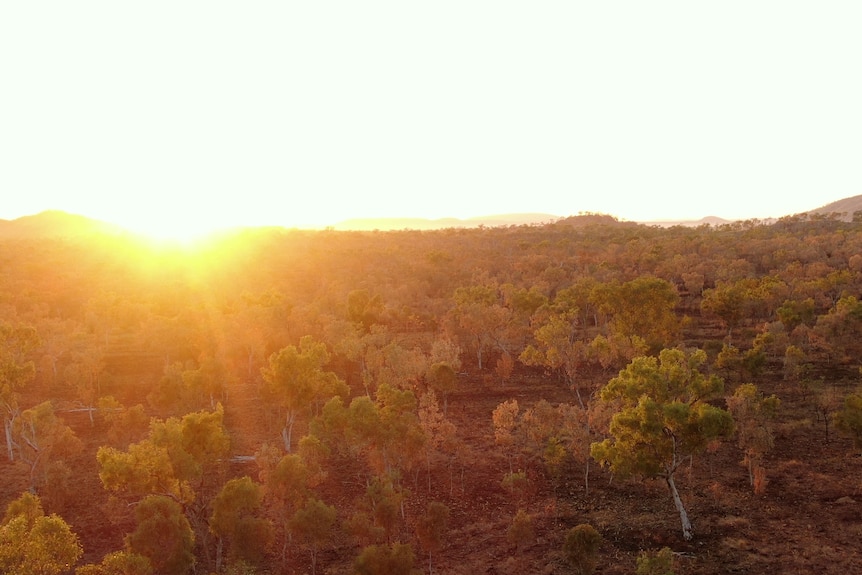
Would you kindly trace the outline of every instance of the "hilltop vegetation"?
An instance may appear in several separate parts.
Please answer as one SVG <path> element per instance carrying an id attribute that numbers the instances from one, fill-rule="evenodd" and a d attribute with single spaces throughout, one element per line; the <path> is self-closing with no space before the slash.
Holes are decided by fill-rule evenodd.
<path id="1" fill-rule="evenodd" d="M 12 573 L 15 541 L 39 542 L 38 522 L 63 531 L 65 559 L 53 557 L 45 573 L 150 573 L 344 573 L 463 573 L 580 572 L 627 573 L 669 560 L 677 573 L 793 571 L 845 573 L 860 569 L 859 489 L 862 402 L 857 394 L 862 353 L 862 223 L 824 214 L 709 226 L 660 228 L 589 214 L 552 223 L 494 228 L 358 232 L 266 229 L 237 232 L 193 249 L 149 246 L 123 236 L 6 239 L 0 245 L 0 377 L 4 435 L 0 505 L 10 509 L 0 529 L 0 562 Z"/>

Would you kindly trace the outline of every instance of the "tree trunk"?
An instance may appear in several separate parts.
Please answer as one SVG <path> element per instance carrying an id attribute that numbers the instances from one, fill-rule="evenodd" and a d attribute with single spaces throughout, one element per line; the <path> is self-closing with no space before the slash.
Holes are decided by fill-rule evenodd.
<path id="1" fill-rule="evenodd" d="M 585 496 L 589 497 L 589 480 L 590 466 L 590 462 L 588 458 L 585 464 L 584 478 L 585 490 Z"/>
<path id="2" fill-rule="evenodd" d="M 672 495 L 676 507 L 680 515 L 684 539 L 689 542 L 693 537 L 693 530 L 682 501 L 675 485 L 673 475 L 669 473 L 665 478 Z"/>
<path id="3" fill-rule="evenodd" d="M 4 419 L 4 428 L 6 440 L 7 448 L 7 452 L 9 461 L 14 461 L 14 455 L 13 442 L 11 428 L 11 423 L 8 419 Z"/>
<path id="4" fill-rule="evenodd" d="M 222 537 L 218 537 L 217 544 L 216 555 L 215 568 L 217 573 L 221 571 L 222 558 L 223 548 L 223 541 Z"/>
<path id="5" fill-rule="evenodd" d="M 292 429 L 294 422 L 295 418 L 295 414 L 293 412 L 289 412 L 286 418 L 285 426 L 282 431 L 282 436 L 286 453 L 291 453 L 291 449 Z"/>

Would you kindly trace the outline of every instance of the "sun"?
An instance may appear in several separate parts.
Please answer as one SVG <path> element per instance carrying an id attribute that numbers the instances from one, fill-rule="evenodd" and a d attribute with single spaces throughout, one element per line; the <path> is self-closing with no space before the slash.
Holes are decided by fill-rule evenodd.
<path id="1" fill-rule="evenodd" d="M 161 244 L 172 244 L 182 246 L 190 246 L 202 243 L 219 233 L 236 226 L 217 219 L 185 216 L 178 214 L 159 214 L 136 218 L 124 218 L 116 223 L 133 234 L 141 237 L 152 243 Z"/>

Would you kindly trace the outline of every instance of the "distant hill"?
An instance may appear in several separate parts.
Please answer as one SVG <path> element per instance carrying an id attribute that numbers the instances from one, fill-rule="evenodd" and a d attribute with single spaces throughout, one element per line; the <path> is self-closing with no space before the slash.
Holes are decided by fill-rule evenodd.
<path id="1" fill-rule="evenodd" d="M 682 226 L 685 227 L 696 227 L 704 225 L 718 226 L 731 223 L 733 221 L 714 216 L 708 216 L 697 220 L 677 220 L 655 221 L 650 221 L 638 222 L 647 225 L 666 227 Z"/>
<path id="2" fill-rule="evenodd" d="M 517 213 L 492 215 L 465 219 L 451 218 L 433 219 L 411 218 L 377 218 L 349 219 L 333 225 L 330 229 L 365 231 L 378 230 L 383 231 L 408 229 L 423 230 L 433 230 L 449 228 L 499 227 L 556 223 L 576 226 L 605 223 L 614 223 L 631 225 L 640 224 L 665 227 L 679 226 L 724 225 L 733 221 L 713 216 L 704 217 L 698 220 L 672 220 L 631 222 L 621 221 L 611 215 L 584 213 L 574 216 L 563 217 L 544 213 Z M 22 238 L 64 237 L 68 238 L 95 235 L 123 235 L 128 233 L 125 229 L 102 221 L 57 210 L 48 210 L 35 215 L 25 216 L 12 220 L 0 220 L 0 240 Z M 834 202 L 806 212 L 810 214 L 845 214 L 844 219 L 851 220 L 854 212 L 862 211 L 862 194 Z"/>
<path id="3" fill-rule="evenodd" d="M 858 211 L 862 211 L 862 195 L 858 195 L 840 200 L 810 211 L 809 213 L 818 214 L 829 214 L 838 213 L 845 214 L 845 219 L 851 220 L 854 213 Z"/>
<path id="4" fill-rule="evenodd" d="M 332 226 L 335 230 L 378 230 L 382 231 L 407 229 L 424 230 L 432 230 L 450 228 L 459 228 L 492 227 L 516 225 L 528 225 L 555 222 L 561 217 L 548 214 L 536 213 L 526 213 L 524 214 L 505 214 L 479 217 L 467 219 L 450 218 L 434 219 L 410 218 L 375 218 L 353 219 L 346 220 Z"/>
<path id="5" fill-rule="evenodd" d="M 25 216 L 12 220 L 0 220 L 0 239 L 25 239 L 51 237 L 78 237 L 99 234 L 118 234 L 123 233 L 122 228 L 97 220 L 78 215 L 56 210 L 48 210 L 35 215 Z"/>

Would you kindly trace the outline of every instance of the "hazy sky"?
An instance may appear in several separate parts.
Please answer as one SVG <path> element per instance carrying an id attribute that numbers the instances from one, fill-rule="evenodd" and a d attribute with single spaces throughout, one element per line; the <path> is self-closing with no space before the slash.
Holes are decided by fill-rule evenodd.
<path id="1" fill-rule="evenodd" d="M 235 224 L 330 224 L 353 216 L 467 217 L 512 212 L 541 212 L 564 216 L 584 211 L 609 213 L 628 220 L 770 217 L 805 211 L 862 192 L 862 1 L 736 1 L 526 2 L 488 1 L 192 2 L 42 1 L 0 2 L 0 219 L 56 208 L 140 227 L 146 219 L 169 227 L 192 221 L 196 227 Z"/>

